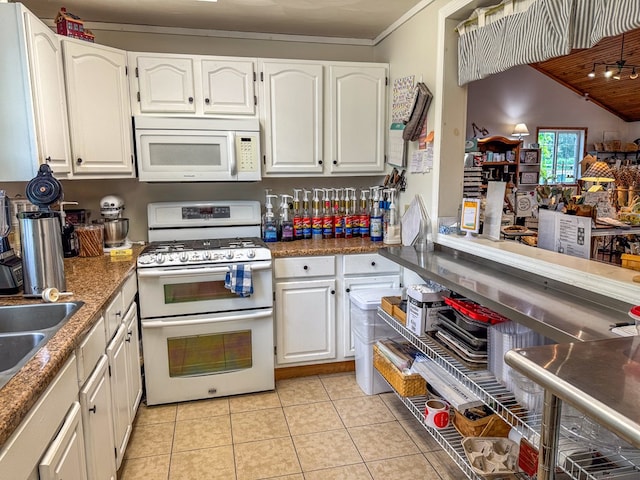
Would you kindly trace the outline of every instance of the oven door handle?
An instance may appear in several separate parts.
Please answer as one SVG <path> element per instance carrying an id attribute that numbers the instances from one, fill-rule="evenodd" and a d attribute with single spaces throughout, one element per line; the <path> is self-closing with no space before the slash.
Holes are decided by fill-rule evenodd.
<path id="1" fill-rule="evenodd" d="M 136 271 L 139 278 L 152 278 L 163 277 L 167 278 L 171 277 L 187 275 L 208 275 L 213 274 L 226 273 L 230 271 L 229 265 L 224 267 L 200 267 L 180 269 L 164 268 L 166 269 L 147 269 L 141 268 Z M 254 271 L 271 269 L 272 265 L 272 262 L 263 262 L 265 263 L 250 264 L 251 270 Z"/>
<path id="2" fill-rule="evenodd" d="M 231 321 L 255 319 L 271 317 L 273 313 L 273 309 L 268 309 L 263 311 L 246 314 L 235 314 L 222 317 L 187 320 L 165 321 L 160 320 L 158 321 L 152 321 L 142 320 L 142 324 L 143 328 L 181 327 L 186 326 L 215 323 L 225 321 Z"/>

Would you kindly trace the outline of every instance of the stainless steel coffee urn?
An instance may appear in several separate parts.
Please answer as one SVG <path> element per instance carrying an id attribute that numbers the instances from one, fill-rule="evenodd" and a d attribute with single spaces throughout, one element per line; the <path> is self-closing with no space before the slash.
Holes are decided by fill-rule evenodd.
<path id="1" fill-rule="evenodd" d="M 53 177 L 50 167 L 45 164 L 40 166 L 37 176 L 28 183 L 26 193 L 28 200 L 40 209 L 34 212 L 22 212 L 18 215 L 20 226 L 21 247 L 23 268 L 23 290 L 25 296 L 35 296 L 40 297 L 46 288 L 54 287 L 63 292 L 67 290 L 64 269 L 64 258 L 62 244 L 60 213 L 49 210 L 50 206 L 62 197 L 62 188 L 59 182 Z"/>

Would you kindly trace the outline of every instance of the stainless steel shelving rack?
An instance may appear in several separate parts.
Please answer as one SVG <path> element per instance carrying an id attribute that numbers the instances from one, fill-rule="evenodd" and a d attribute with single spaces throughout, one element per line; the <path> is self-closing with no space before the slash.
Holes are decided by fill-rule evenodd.
<path id="1" fill-rule="evenodd" d="M 419 350 L 437 363 L 458 381 L 467 387 L 525 438 L 535 445 L 539 444 L 542 416 L 528 411 L 519 405 L 513 394 L 497 381 L 495 377 L 487 370 L 473 370 L 468 368 L 449 354 L 447 350 L 427 335 L 417 336 L 379 307 L 377 313 L 384 321 Z M 611 479 L 630 480 L 640 478 L 640 452 L 609 454 L 603 455 L 594 460 L 596 450 L 572 437 L 568 432 L 562 432 L 558 450 L 558 467 L 571 478 L 577 480 L 596 480 Z M 426 397 L 398 397 L 460 468 L 467 477 L 474 480 L 481 479 L 471 468 L 461 446 L 461 437 L 453 426 L 443 430 L 432 429 L 424 423 L 424 409 Z"/>

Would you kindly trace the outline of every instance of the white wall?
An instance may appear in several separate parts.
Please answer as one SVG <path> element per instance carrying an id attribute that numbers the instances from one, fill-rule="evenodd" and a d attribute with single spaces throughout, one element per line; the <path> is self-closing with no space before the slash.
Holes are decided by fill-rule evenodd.
<path id="1" fill-rule="evenodd" d="M 616 138 L 626 141 L 631 141 L 638 137 L 638 127 L 633 133 L 631 127 L 636 123 L 628 123 L 580 96 L 529 66 L 518 66 L 507 71 L 469 84 L 468 88 L 467 119 L 467 138 L 473 136 L 472 123 L 489 131 L 491 135 L 510 136 L 516 123 L 525 122 L 531 135 L 523 138 L 525 144 L 536 143 L 535 135 L 536 127 L 588 127 L 587 149 L 591 151 L 594 142 L 602 142 L 603 132 L 617 132 Z"/>
<path id="2" fill-rule="evenodd" d="M 271 58 L 303 59 L 343 61 L 373 61 L 373 47 L 369 46 L 314 43 L 308 42 L 243 39 L 206 36 L 103 30 L 94 30 L 97 43 L 131 51 L 198 54 Z"/>
<path id="3" fill-rule="evenodd" d="M 427 118 L 427 131 L 434 130 L 434 111 L 435 97 L 441 93 L 437 91 L 436 80 L 436 57 L 437 11 L 442 5 L 447 4 L 446 0 L 439 0 L 432 3 L 390 35 L 375 47 L 375 61 L 390 63 L 390 86 L 395 79 L 414 74 L 416 82 L 423 81 L 427 86 L 434 96 Z M 407 168 L 407 188 L 400 198 L 400 208 L 402 212 L 416 194 L 422 194 L 429 210 L 433 208 L 435 201 L 433 197 L 434 186 L 439 181 L 437 168 L 429 173 L 422 173 L 410 174 Z M 409 142 L 408 160 L 417 148 L 417 142 Z M 392 93 L 390 89 L 389 96 L 389 111 L 391 111 Z"/>

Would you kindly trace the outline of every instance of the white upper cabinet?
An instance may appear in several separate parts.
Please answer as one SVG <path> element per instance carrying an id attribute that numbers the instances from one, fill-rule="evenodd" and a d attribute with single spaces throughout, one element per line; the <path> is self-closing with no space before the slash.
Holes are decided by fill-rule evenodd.
<path id="1" fill-rule="evenodd" d="M 323 148 L 323 66 L 316 63 L 290 63 L 264 60 L 260 62 L 262 92 L 261 115 L 264 128 L 265 173 L 278 173 L 321 174 L 324 168 L 322 156 Z"/>
<path id="2" fill-rule="evenodd" d="M 341 62 L 314 62 L 290 60 L 259 60 L 261 86 L 260 116 L 264 130 L 265 176 L 354 175 L 381 174 L 385 167 L 385 133 L 388 66 L 384 64 Z"/>
<path id="3" fill-rule="evenodd" d="M 74 174 L 83 178 L 130 177 L 134 176 L 131 117 L 127 79 L 126 53 L 120 50 L 73 39 L 63 39 L 64 64 L 65 68 Z"/>
<path id="4" fill-rule="evenodd" d="M 140 109 L 141 113 L 195 113 L 194 87 L 193 62 L 193 58 L 178 57 L 158 57 L 138 56 L 137 61 L 136 73 L 138 77 Z"/>
<path id="5" fill-rule="evenodd" d="M 4 68 L 0 69 L 0 114 L 5 119 L 0 130 L 0 181 L 27 181 L 35 176 L 41 163 L 48 161 L 55 173 L 65 175 L 70 171 L 70 160 L 69 137 L 60 40 L 52 31 L 19 3 L 0 3 L 0 41 Z"/>
<path id="6" fill-rule="evenodd" d="M 62 49 L 59 37 L 48 27 L 27 10 L 24 14 L 27 34 L 27 47 L 29 55 L 30 75 L 32 92 L 34 103 L 38 144 L 38 164 L 48 163 L 55 174 L 67 174 L 71 172 L 71 158 L 64 78 L 62 59 Z"/>
<path id="7" fill-rule="evenodd" d="M 386 91 L 387 67 L 382 65 L 370 66 L 354 64 L 350 65 L 329 65 L 329 92 L 327 151 L 330 158 L 327 159 L 332 173 L 371 173 L 383 171 L 385 155 Z"/>
<path id="8" fill-rule="evenodd" d="M 256 115 L 256 99 L 254 89 L 256 60 L 249 58 L 219 57 L 192 55 L 173 55 L 142 53 L 129 53 L 129 65 L 135 73 L 131 80 L 131 101 L 134 115 L 157 114 L 173 114 L 201 116 L 220 115 Z"/>
<path id="9" fill-rule="evenodd" d="M 254 79 L 255 61 L 209 59 L 203 58 L 201 63 L 204 100 L 203 110 L 205 114 L 238 114 L 255 115 Z"/>

